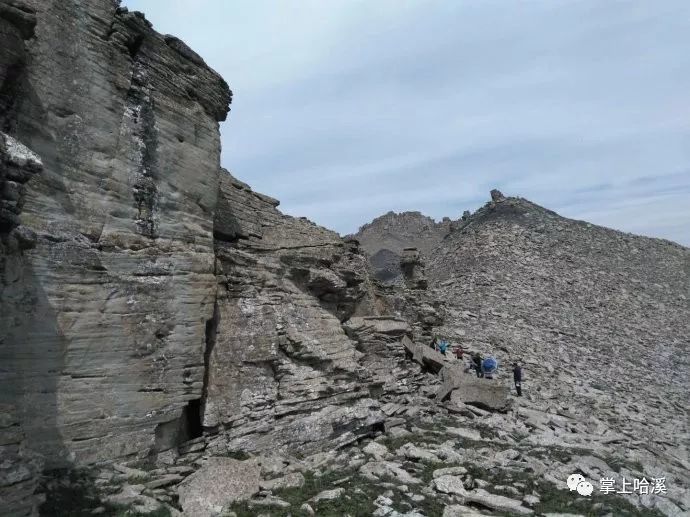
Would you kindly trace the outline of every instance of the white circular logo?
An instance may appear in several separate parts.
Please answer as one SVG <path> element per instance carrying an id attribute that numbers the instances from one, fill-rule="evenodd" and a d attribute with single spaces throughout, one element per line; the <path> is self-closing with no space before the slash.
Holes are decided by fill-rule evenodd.
<path id="1" fill-rule="evenodd" d="M 576 488 L 578 493 L 583 496 L 589 496 L 592 494 L 593 490 L 593 486 L 590 482 L 586 481 L 579 482 Z"/>
<path id="2" fill-rule="evenodd" d="M 572 474 L 568 477 L 567 482 L 568 488 L 572 491 L 576 490 L 579 483 L 586 481 L 584 477 L 580 474 Z"/>

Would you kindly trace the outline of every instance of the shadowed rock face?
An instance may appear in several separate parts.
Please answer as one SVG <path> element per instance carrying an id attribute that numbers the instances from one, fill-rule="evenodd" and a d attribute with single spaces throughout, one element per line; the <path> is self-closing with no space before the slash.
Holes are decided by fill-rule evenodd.
<path id="1" fill-rule="evenodd" d="M 6 332 L 10 325 L 9 315 L 13 313 L 16 318 L 17 312 L 11 302 L 35 293 L 23 289 L 23 253 L 36 245 L 36 235 L 32 230 L 19 224 L 25 200 L 26 183 L 42 171 L 42 163 L 39 157 L 12 137 L 0 132 L 0 270 L 3 274 L 0 286 L 0 320 L 2 324 L 0 336 L 0 371 L 2 392 L 0 403 L 0 461 L 2 465 L 0 476 L 0 502 L 3 509 L 15 515 L 28 515 L 39 501 L 35 494 L 37 486 L 37 476 L 43 466 L 43 458 L 32 451 L 22 425 L 21 380 L 11 367 L 14 363 L 16 354 L 22 354 Z M 22 325 L 20 320 L 15 326 Z"/>

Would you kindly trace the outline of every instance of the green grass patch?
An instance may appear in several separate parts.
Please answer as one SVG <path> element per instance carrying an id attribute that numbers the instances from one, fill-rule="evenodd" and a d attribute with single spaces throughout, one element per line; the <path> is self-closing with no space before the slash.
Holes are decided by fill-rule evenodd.
<path id="1" fill-rule="evenodd" d="M 556 446 L 541 446 L 537 448 L 529 450 L 528 455 L 538 459 L 550 459 L 565 464 L 569 463 L 574 456 L 590 456 L 594 455 L 592 451 L 588 449 L 575 447 L 567 448 Z"/>
<path id="2" fill-rule="evenodd" d="M 241 461 L 245 461 L 253 457 L 246 452 L 241 450 L 236 451 L 228 451 L 224 453 L 217 455 L 234 459 Z"/>
<path id="3" fill-rule="evenodd" d="M 325 472 L 319 476 L 312 472 L 304 473 L 305 482 L 303 486 L 298 488 L 287 488 L 275 490 L 273 495 L 289 503 L 291 508 L 265 507 L 251 509 L 247 502 L 237 503 L 230 508 L 240 517 L 246 517 L 253 516 L 259 513 L 272 516 L 305 516 L 309 514 L 299 509 L 303 503 L 308 502 L 319 516 L 339 516 L 347 514 L 356 515 L 370 515 L 376 509 L 372 502 L 378 494 L 373 495 L 372 484 L 367 480 L 358 475 L 356 471 L 333 469 Z M 315 503 L 309 502 L 311 498 L 323 491 L 341 487 L 345 489 L 345 493 L 337 499 L 320 501 Z"/>
<path id="4" fill-rule="evenodd" d="M 132 485 L 138 485 L 147 483 L 151 479 L 149 475 L 144 476 L 140 475 L 134 475 L 128 478 L 128 483 Z"/>
<path id="5" fill-rule="evenodd" d="M 544 482 L 538 485 L 537 490 L 541 497 L 541 502 L 534 508 L 537 513 L 562 512 L 580 514 L 590 517 L 599 517 L 610 514 L 623 517 L 664 517 L 659 511 L 647 509 L 638 509 L 625 498 L 611 494 L 603 494 L 596 491 L 589 497 L 584 497 L 568 490 L 560 490 L 550 483 Z"/>
<path id="6" fill-rule="evenodd" d="M 373 501 L 387 489 L 380 484 L 387 481 L 401 484 L 396 480 L 381 479 L 381 481 L 373 482 L 359 475 L 357 470 L 334 470 L 324 472 L 320 477 L 310 472 L 304 474 L 306 483 L 301 487 L 275 490 L 273 495 L 291 504 L 290 508 L 267 507 L 251 508 L 247 502 L 237 503 L 230 508 L 240 517 L 249 517 L 260 513 L 273 517 L 306 517 L 307 513 L 299 509 L 304 502 L 308 503 L 319 516 L 332 517 L 340 517 L 348 514 L 354 516 L 370 516 L 377 508 Z M 423 501 L 415 502 L 397 490 L 393 488 L 392 507 L 401 512 L 405 512 L 416 509 L 430 516 L 442 515 L 444 506 L 449 503 L 449 498 L 441 493 L 433 497 L 426 496 Z M 442 463 L 419 463 L 411 474 L 424 480 L 424 485 L 409 485 L 411 492 L 418 491 L 430 481 L 434 470 L 446 465 Z M 342 487 L 345 491 L 341 497 L 331 500 L 326 500 L 314 503 L 308 501 L 324 490 L 329 490 Z"/>
<path id="7" fill-rule="evenodd" d="M 638 461 L 630 461 L 624 458 L 611 456 L 604 458 L 600 458 L 604 461 L 616 472 L 620 473 L 621 469 L 625 468 L 631 471 L 636 472 L 643 473 L 644 466 Z"/>

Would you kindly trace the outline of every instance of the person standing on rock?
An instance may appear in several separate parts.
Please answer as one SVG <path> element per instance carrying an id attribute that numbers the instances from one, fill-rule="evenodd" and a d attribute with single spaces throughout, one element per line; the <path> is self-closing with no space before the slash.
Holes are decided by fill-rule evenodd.
<path id="1" fill-rule="evenodd" d="M 475 352 L 474 356 L 473 357 L 474 364 L 477 377 L 483 377 L 482 358 L 479 352 Z"/>
<path id="2" fill-rule="evenodd" d="M 458 345 L 458 346 L 454 348 L 453 352 L 456 358 L 457 359 L 461 361 L 462 361 L 464 352 L 462 345 Z"/>
<path id="3" fill-rule="evenodd" d="M 518 396 L 522 396 L 521 384 L 522 378 L 522 371 L 521 367 L 518 362 L 513 362 L 513 374 L 514 382 L 517 393 Z"/>
<path id="4" fill-rule="evenodd" d="M 441 340 L 438 346 L 438 349 L 441 354 L 445 356 L 446 356 L 447 346 L 448 348 L 448 342 L 445 340 Z"/>

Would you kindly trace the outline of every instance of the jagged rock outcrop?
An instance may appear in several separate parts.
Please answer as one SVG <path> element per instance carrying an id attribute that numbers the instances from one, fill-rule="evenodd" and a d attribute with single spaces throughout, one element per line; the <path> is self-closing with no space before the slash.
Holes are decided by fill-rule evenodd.
<path id="1" fill-rule="evenodd" d="M 373 389 L 388 394 L 393 393 L 398 395 L 411 393 L 415 391 L 414 375 L 419 372 L 406 358 L 404 348 L 401 343 L 401 337 L 412 335 L 412 331 L 408 322 L 400 318 L 384 317 L 354 317 L 347 321 L 344 326 L 346 333 L 356 341 L 358 350 L 363 354 L 362 361 L 362 367 L 371 376 Z"/>
<path id="2" fill-rule="evenodd" d="M 400 264 L 405 248 L 416 248 L 420 253 L 423 261 L 429 254 L 450 231 L 452 223 L 449 218 L 444 218 L 440 223 L 418 212 L 408 212 L 396 213 L 391 211 L 362 226 L 355 236 L 368 256 L 373 274 L 380 281 L 391 284 L 402 284 L 402 276 Z"/>
<path id="3" fill-rule="evenodd" d="M 403 250 L 400 260 L 400 267 L 406 287 L 410 289 L 426 289 L 428 285 L 424 270 L 424 264 L 417 249 L 410 247 Z"/>
<path id="4" fill-rule="evenodd" d="M 360 363 L 364 356 L 340 324 L 359 314 L 377 314 L 376 301 L 358 245 L 305 220 L 282 216 L 274 199 L 258 194 L 220 169 L 218 121 L 225 119 L 231 94 L 225 82 L 179 39 L 158 35 L 140 13 L 131 13 L 109 0 L 86 0 L 69 3 L 28 1 L 1 4 L 2 38 L 11 53 L 3 53 L 1 126 L 13 134 L 2 138 L 2 363 L 2 402 L 20 412 L 12 421 L 30 449 L 46 460 L 45 468 L 77 465 L 168 450 L 204 432 L 215 433 L 212 450 L 259 450 L 281 446 L 312 448 L 345 444 L 377 426 L 383 418 L 368 389 L 371 379 Z"/>
<path id="5" fill-rule="evenodd" d="M 317 447 L 319 443 L 343 444 L 370 430 L 383 418 L 369 391 L 370 378 L 360 363 L 363 356 L 341 326 L 341 322 L 360 312 L 371 313 L 374 303 L 363 257 L 341 240 L 336 233 L 317 226 L 305 219 L 289 217 L 279 213 L 275 200 L 255 192 L 225 172 L 221 177 L 216 219 L 216 269 L 218 292 L 207 357 L 207 380 L 203 412 L 203 425 L 210 430 L 223 432 L 211 446 L 223 450 L 264 450 L 288 446 L 296 449 Z"/>
<path id="6" fill-rule="evenodd" d="M 416 340 L 426 343 L 433 339 L 434 329 L 442 324 L 444 316 L 443 302 L 428 296 L 426 292 L 428 284 L 423 260 L 418 250 L 410 247 L 404 249 L 400 258 L 399 270 L 402 276 L 402 284 L 396 285 L 375 281 L 375 296 L 382 313 L 393 315 L 406 321 L 410 324 L 412 337 Z"/>

